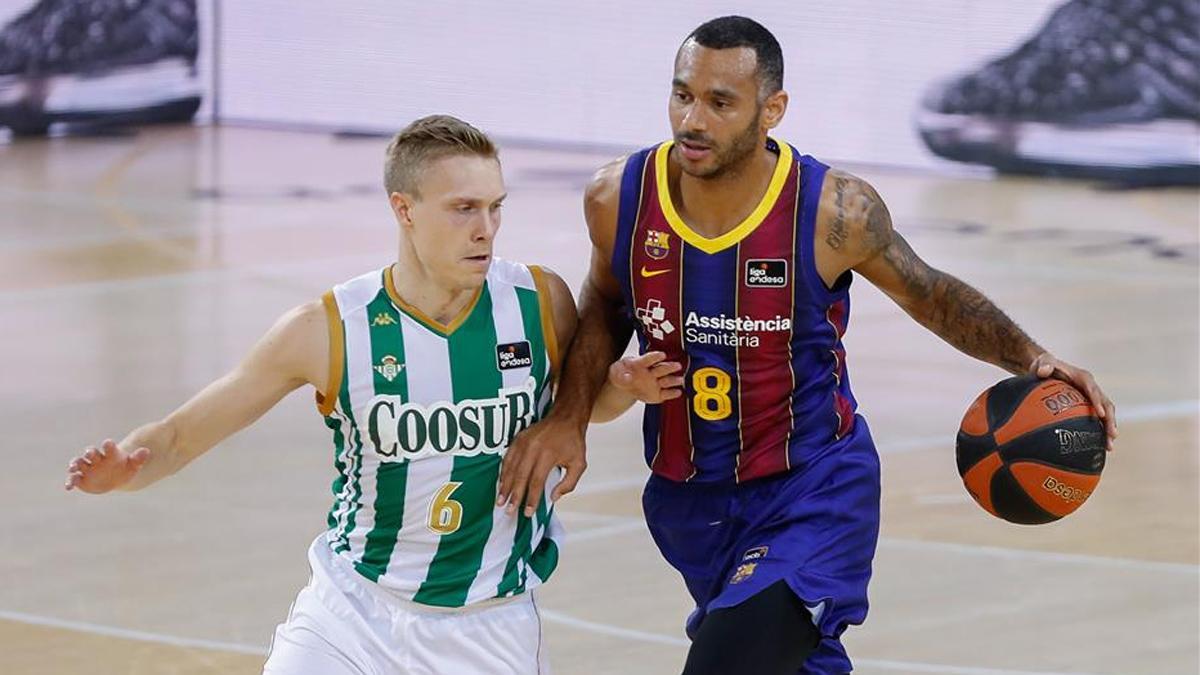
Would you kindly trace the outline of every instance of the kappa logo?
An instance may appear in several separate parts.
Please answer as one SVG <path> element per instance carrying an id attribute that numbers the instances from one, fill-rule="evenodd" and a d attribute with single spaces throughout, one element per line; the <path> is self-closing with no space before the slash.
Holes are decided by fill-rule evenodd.
<path id="1" fill-rule="evenodd" d="M 398 323 L 391 313 L 385 312 L 381 312 L 375 316 L 371 323 L 372 327 L 392 325 Z"/>
<path id="2" fill-rule="evenodd" d="M 675 327 L 666 317 L 666 310 L 658 299 L 649 299 L 645 307 L 638 308 L 635 313 L 636 317 L 642 324 L 646 332 L 656 340 L 661 340 L 675 331 Z"/>
<path id="3" fill-rule="evenodd" d="M 405 364 L 399 362 L 395 356 L 391 355 L 385 355 L 381 360 L 380 364 L 374 366 L 375 370 L 390 383 L 397 377 L 404 368 Z"/>
<path id="4" fill-rule="evenodd" d="M 751 259 L 746 262 L 744 283 L 748 287 L 769 287 L 778 288 L 787 286 L 788 276 L 787 272 L 788 268 L 786 259 Z"/>
<path id="5" fill-rule="evenodd" d="M 670 234 L 655 230 L 648 230 L 646 240 L 644 246 L 644 250 L 649 257 L 656 260 L 664 259 L 669 254 L 670 248 Z"/>
<path id="6" fill-rule="evenodd" d="M 528 367 L 532 366 L 531 347 L 528 341 L 509 343 L 497 345 L 497 368 L 502 371 Z"/>

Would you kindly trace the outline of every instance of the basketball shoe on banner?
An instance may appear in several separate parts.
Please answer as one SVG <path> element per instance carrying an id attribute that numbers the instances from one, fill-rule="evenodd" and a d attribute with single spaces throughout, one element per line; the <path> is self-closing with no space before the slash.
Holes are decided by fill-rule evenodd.
<path id="1" fill-rule="evenodd" d="M 1071 0 L 1056 10 L 1040 30 L 1017 49 L 969 73 L 935 87 L 926 94 L 916 120 L 921 137 L 935 154 L 957 161 L 989 165 L 1002 171 L 1113 179 L 1121 181 L 1160 183 L 1200 183 L 1200 0 Z"/>
<path id="2" fill-rule="evenodd" d="M 198 39 L 196 0 L 41 0 L 0 29 L 0 126 L 8 127 L 16 134 L 41 134 L 54 122 L 136 123 L 189 120 L 200 105 L 201 92 L 196 70 Z"/>

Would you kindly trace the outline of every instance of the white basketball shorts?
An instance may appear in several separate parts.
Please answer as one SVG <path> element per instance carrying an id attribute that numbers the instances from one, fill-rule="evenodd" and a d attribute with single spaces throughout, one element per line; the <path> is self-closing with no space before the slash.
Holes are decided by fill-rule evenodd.
<path id="1" fill-rule="evenodd" d="M 308 550 L 312 576 L 308 585 L 301 590 L 285 622 L 276 628 L 263 675 L 549 675 L 538 609 L 529 593 L 458 609 L 429 608 L 397 597 L 362 577 L 332 552 L 322 533 Z"/>

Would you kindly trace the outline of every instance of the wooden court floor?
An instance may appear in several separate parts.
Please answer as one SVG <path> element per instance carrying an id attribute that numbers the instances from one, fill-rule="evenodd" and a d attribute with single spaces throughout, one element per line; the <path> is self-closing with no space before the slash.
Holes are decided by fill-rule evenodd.
<path id="1" fill-rule="evenodd" d="M 395 252 L 395 232 L 380 185 L 383 141 L 250 129 L 185 127 L 114 137 L 0 145 L 0 422 L 5 433 L 0 452 L 0 674 L 258 673 L 272 631 L 307 578 L 305 547 L 323 526 L 332 475 L 330 441 L 307 392 L 295 394 L 259 423 L 171 479 L 139 494 L 96 497 L 62 491 L 64 463 L 81 447 L 162 415 L 232 364 L 282 311 L 357 273 L 384 265 Z M 1028 529 L 993 520 L 970 502 L 953 467 L 953 434 L 969 401 L 1004 374 L 960 355 L 918 327 L 866 283 L 856 283 L 847 350 L 856 393 L 883 455 L 883 527 L 867 622 L 844 637 L 859 673 L 1150 675 L 1195 674 L 1200 666 L 1198 503 L 1198 191 L 1103 191 L 1078 183 L 943 177 L 861 168 L 887 200 L 899 228 L 928 260 L 975 283 L 1058 355 L 1091 368 L 1119 406 L 1122 435 L 1097 493 L 1080 512 L 1057 524 Z M 645 476 L 634 413 L 590 431 L 590 469 L 577 493 L 559 504 L 571 535 L 558 574 L 539 594 L 554 671 L 565 675 L 678 673 L 686 647 L 681 625 L 690 606 L 681 582 L 658 555 L 640 519 L 640 486 Z M 509 148 L 503 158 L 510 195 L 497 251 L 506 257 L 548 265 L 577 288 L 588 260 L 579 189 L 606 155 Z"/>

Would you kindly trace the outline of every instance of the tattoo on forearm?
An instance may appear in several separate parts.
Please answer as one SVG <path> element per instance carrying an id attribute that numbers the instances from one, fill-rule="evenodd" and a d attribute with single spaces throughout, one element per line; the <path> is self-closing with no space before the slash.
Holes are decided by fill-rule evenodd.
<path id="1" fill-rule="evenodd" d="M 846 201 L 845 192 L 849 180 L 840 176 L 835 176 L 835 200 L 836 214 L 825 239 L 827 245 L 836 250 L 841 248 L 847 239 L 846 218 Z"/>
<path id="2" fill-rule="evenodd" d="M 910 297 L 915 299 L 915 314 L 924 325 L 955 347 L 972 356 L 998 365 L 1012 372 L 1022 372 L 1028 367 L 1031 355 L 1041 351 L 1023 330 L 980 292 L 953 276 L 931 268 L 919 259 L 903 238 L 896 234 L 885 255 L 886 260 L 903 281 Z"/>

